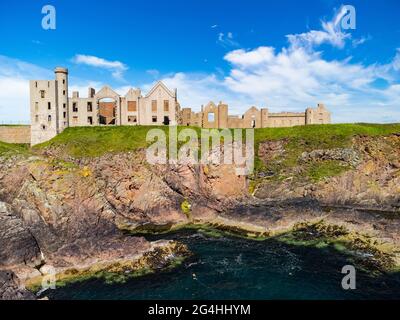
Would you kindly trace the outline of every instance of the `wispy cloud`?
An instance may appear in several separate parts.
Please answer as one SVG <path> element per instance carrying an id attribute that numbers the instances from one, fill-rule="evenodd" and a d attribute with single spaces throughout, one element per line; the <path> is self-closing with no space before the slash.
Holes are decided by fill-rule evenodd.
<path id="1" fill-rule="evenodd" d="M 393 59 L 392 66 L 395 71 L 400 71 L 400 48 L 397 48 L 397 52 L 395 58 Z"/>
<path id="2" fill-rule="evenodd" d="M 82 64 L 98 68 L 106 69 L 111 71 L 114 78 L 118 80 L 123 80 L 123 74 L 128 68 L 125 64 L 119 61 L 110 61 L 103 58 L 98 57 L 89 55 L 78 54 L 73 57 L 72 61 L 77 64 Z"/>
<path id="3" fill-rule="evenodd" d="M 52 77 L 52 71 L 39 67 L 33 64 L 16 59 L 0 55 L 0 123 L 30 123 L 29 104 L 29 79 L 46 79 Z"/>
<path id="4" fill-rule="evenodd" d="M 211 100 L 218 102 L 219 101 L 225 101 L 230 103 L 234 101 L 237 103 L 230 105 L 230 112 L 240 112 L 234 107 L 245 105 L 245 100 L 241 100 L 241 95 L 237 93 L 236 94 L 227 89 L 223 81 L 215 74 L 201 73 L 186 73 L 181 72 L 162 77 L 162 81 L 171 89 L 176 88 L 178 89 L 178 98 L 182 107 L 191 107 L 195 110 L 200 110 L 200 106 Z M 151 89 L 154 84 L 154 82 L 142 85 L 144 92 L 145 92 Z M 235 95 L 235 99 L 231 98 Z"/>
<path id="5" fill-rule="evenodd" d="M 306 107 L 314 106 L 319 102 L 324 102 L 333 113 L 334 122 L 400 122 L 400 79 L 391 77 L 388 73 L 393 71 L 398 62 L 396 57 L 387 65 L 372 64 L 368 65 L 353 62 L 349 59 L 341 60 L 325 60 L 321 52 L 310 52 L 302 48 L 292 49 L 284 48 L 278 51 L 271 47 L 259 47 L 252 50 L 241 49 L 232 51 L 225 55 L 224 59 L 231 64 L 229 75 L 209 74 L 177 73 L 163 78 L 164 82 L 172 88 L 177 87 L 179 99 L 182 106 L 191 107 L 196 110 L 200 110 L 200 106 L 211 100 L 228 102 L 231 113 L 241 114 L 250 106 L 268 107 L 272 112 L 283 111 L 304 111 Z M 386 88 L 379 88 L 374 85 L 375 81 L 386 78 L 390 79 Z M 143 86 L 149 89 L 153 83 Z"/>
<path id="6" fill-rule="evenodd" d="M 235 40 L 232 32 L 224 33 L 221 32 L 218 34 L 217 43 L 218 44 L 224 47 L 238 47 L 239 45 L 239 43 Z"/>
<path id="7" fill-rule="evenodd" d="M 351 34 L 341 30 L 341 20 L 346 12 L 342 8 L 328 21 L 321 21 L 321 29 L 287 36 L 289 45 L 279 50 L 271 46 L 261 46 L 250 50 L 241 48 L 229 52 L 223 57 L 231 66 L 228 76 L 211 74 L 203 76 L 179 73 L 164 80 L 185 87 L 184 83 L 191 83 L 187 90 L 191 96 L 198 99 L 185 99 L 189 106 L 195 107 L 208 101 L 203 92 L 210 92 L 210 98 L 219 94 L 217 100 L 224 100 L 229 104 L 231 109 L 241 112 L 245 111 L 250 105 L 267 106 L 273 111 L 286 110 L 300 111 L 319 102 L 325 102 L 332 111 L 334 120 L 340 122 L 364 121 L 369 122 L 400 122 L 400 49 L 398 49 L 392 61 L 386 64 L 373 63 L 369 65 L 355 62 L 351 57 L 340 60 L 324 58 L 324 53 L 316 48 L 322 44 L 327 44 L 337 48 L 342 48 L 352 39 Z M 233 36 L 221 33 L 217 36 L 219 43 L 228 46 L 227 39 L 233 40 Z M 352 40 L 353 49 L 373 38 L 369 36 Z M 379 82 L 386 83 L 382 87 L 375 84 Z"/>
<path id="8" fill-rule="evenodd" d="M 277 107 L 281 104 L 294 107 L 302 105 L 305 107 L 313 102 L 324 101 L 336 106 L 348 102 L 350 92 L 365 91 L 378 76 L 373 66 L 364 66 L 360 64 L 353 64 L 349 60 L 339 61 L 334 60 L 330 61 L 325 60 L 320 53 L 311 53 L 302 48 L 283 49 L 277 53 L 273 47 L 260 47 L 250 51 L 236 50 L 229 53 L 225 56 L 225 60 L 231 63 L 232 67 L 229 76 L 225 78 L 225 84 L 233 91 L 256 97 L 260 101 L 267 101 L 269 105 Z"/>
<path id="9" fill-rule="evenodd" d="M 148 69 L 150 70 L 146 70 L 146 73 L 153 77 L 153 78 L 157 78 L 161 75 L 160 74 L 159 70 L 153 69 Z"/>
<path id="10" fill-rule="evenodd" d="M 30 123 L 29 88 L 29 80 L 38 79 L 54 79 L 54 71 L 51 69 L 44 68 L 28 62 L 5 56 L 0 55 L 0 124 L 5 123 Z M 78 91 L 81 97 L 87 97 L 88 87 L 92 87 L 98 90 L 103 87 L 105 83 L 91 80 L 86 78 L 81 78 L 71 75 L 70 78 L 69 91 L 70 95 L 74 91 Z M 122 94 L 126 94 L 128 87 L 122 87 L 115 89 Z"/>
<path id="11" fill-rule="evenodd" d="M 228 102 L 231 113 L 242 113 L 250 106 L 268 107 L 272 111 L 303 111 L 306 107 L 314 106 L 319 102 L 324 102 L 332 112 L 334 122 L 400 122 L 400 48 L 393 48 L 393 59 L 387 63 L 374 63 L 368 64 L 356 62 L 350 57 L 341 60 L 329 58 L 317 46 L 323 43 L 339 48 L 355 40 L 338 28 L 339 14 L 335 14 L 332 20 L 321 24 L 321 30 L 314 30 L 300 34 L 293 34 L 287 45 L 280 49 L 266 43 L 252 49 L 240 48 L 231 33 L 217 35 L 218 39 L 225 47 L 230 48 L 223 58 L 229 65 L 227 72 L 203 73 L 179 72 L 163 76 L 155 70 L 148 70 L 147 73 L 164 81 L 171 89 L 178 88 L 178 97 L 182 106 L 199 110 L 201 104 L 205 104 L 210 100 Z M 29 94 L 28 79 L 50 79 L 54 77 L 52 70 L 47 70 L 23 61 L 0 56 L 0 120 L 10 120 L 29 119 Z M 77 55 L 79 63 L 112 71 L 125 71 L 127 67 L 119 61 L 111 61 L 91 56 Z M 85 97 L 88 84 L 98 89 L 104 84 L 86 79 L 74 79 L 70 77 L 70 91 L 79 89 Z M 148 83 L 134 83 L 145 92 L 154 84 L 154 79 Z M 114 89 L 124 95 L 129 87 L 124 85 Z M 351 48 L 356 51 L 356 45 Z"/>
<path id="12" fill-rule="evenodd" d="M 372 39 L 372 38 L 369 34 L 368 36 L 364 36 L 358 39 L 356 39 L 352 40 L 352 44 L 353 48 L 357 48 L 359 46 Z"/>
<path id="13" fill-rule="evenodd" d="M 286 35 L 292 47 L 296 48 L 303 47 L 301 48 L 311 49 L 315 46 L 318 46 L 322 44 L 327 43 L 335 47 L 342 48 L 344 47 L 346 40 L 351 39 L 351 34 L 342 30 L 341 25 L 341 21 L 346 13 L 346 9 L 342 5 L 341 9 L 336 12 L 330 21 L 321 21 L 321 26 L 322 30 L 311 30 L 307 32 L 299 34 L 294 34 Z"/>

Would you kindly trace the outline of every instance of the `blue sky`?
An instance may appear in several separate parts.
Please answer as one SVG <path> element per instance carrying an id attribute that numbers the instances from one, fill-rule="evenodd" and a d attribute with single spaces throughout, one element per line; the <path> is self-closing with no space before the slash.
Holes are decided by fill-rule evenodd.
<path id="1" fill-rule="evenodd" d="M 226 0 L 112 1 L 1 1 L 0 6 L 0 34 L 2 41 L 0 49 L 0 122 L 29 122 L 29 102 L 28 79 L 53 78 L 52 69 L 56 66 L 66 66 L 70 71 L 70 91 L 79 90 L 84 97 L 88 85 L 98 88 L 108 83 L 123 95 L 132 86 L 147 91 L 156 80 L 161 79 L 171 88 L 177 87 L 181 105 L 197 110 L 210 100 L 228 102 L 232 113 L 240 114 L 250 106 L 268 107 L 272 111 L 299 111 L 323 101 L 332 112 L 334 122 L 400 122 L 400 2 L 387 0 L 352 1 L 348 3 L 332 0 L 283 1 L 253 0 Z M 56 30 L 45 30 L 41 27 L 42 7 L 51 3 L 56 9 Z M 340 19 L 346 13 L 341 10 L 343 4 L 351 4 L 356 10 L 356 30 L 342 30 Z"/>

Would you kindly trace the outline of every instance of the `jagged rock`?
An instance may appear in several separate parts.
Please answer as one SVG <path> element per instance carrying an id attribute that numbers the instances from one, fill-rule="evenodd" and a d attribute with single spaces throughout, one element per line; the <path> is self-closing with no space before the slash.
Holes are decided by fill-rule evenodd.
<path id="1" fill-rule="evenodd" d="M 17 277 L 12 271 L 8 270 L 0 270 L 0 300 L 34 300 L 36 299 L 35 295 L 30 292 L 22 287 L 21 286 Z"/>
<path id="2" fill-rule="evenodd" d="M 133 225 L 169 226 L 196 221 L 210 221 L 223 214 L 228 218 L 269 226 L 289 226 L 304 219 L 315 219 L 325 215 L 316 204 L 306 211 L 287 210 L 287 202 L 297 198 L 301 204 L 306 202 L 341 205 L 389 208 L 400 205 L 400 176 L 395 162 L 400 156 L 399 148 L 394 147 L 400 142 L 400 136 L 388 139 L 363 137 L 353 143 L 352 149 L 317 150 L 304 154 L 293 174 L 302 174 L 302 165 L 308 161 L 339 160 L 358 168 L 316 183 L 296 180 L 289 176 L 284 179 L 271 179 L 255 193 L 256 197 L 265 198 L 276 202 L 253 210 L 248 208 L 252 198 L 248 193 L 246 176 L 236 177 L 234 165 L 163 165 L 151 166 L 147 164 L 143 152 L 111 154 L 92 159 L 77 160 L 70 157 L 61 158 L 69 163 L 67 167 L 59 160 L 57 150 L 47 151 L 51 158 L 46 156 L 24 159 L 0 159 L 0 198 L 11 204 L 13 214 L 8 206 L 0 210 L 0 263 L 17 264 L 33 261 L 43 252 L 43 261 L 48 267 L 65 268 L 80 264 L 100 263 L 145 252 L 152 245 L 142 237 L 126 237 L 117 227 Z M 285 155 L 285 141 L 263 143 L 261 154 L 266 162 Z M 377 220 L 377 230 L 393 240 L 400 227 L 393 224 L 384 225 Z M 362 221 L 366 227 L 372 218 L 368 216 L 359 217 L 352 213 L 347 220 Z M 183 211 L 181 206 L 184 201 L 190 204 L 190 219 Z M 35 270 L 21 270 L 18 276 L 27 277 Z M 343 215 L 336 215 L 335 220 L 341 221 Z"/>
<path id="3" fill-rule="evenodd" d="M 265 141 L 261 143 L 260 143 L 258 151 L 258 156 L 266 163 L 271 160 L 283 155 L 285 151 L 285 146 L 288 142 L 285 140 L 272 140 L 270 141 Z"/>
<path id="4" fill-rule="evenodd" d="M 184 198 L 172 185 L 166 177 L 170 174 L 166 168 L 160 167 L 149 168 L 143 159 L 143 154 L 124 153 L 115 155 L 110 154 L 88 161 L 79 162 L 66 165 L 60 161 L 45 157 L 16 160 L 13 167 L 0 161 L 1 176 L 0 181 L 0 188 L 10 201 L 11 207 L 6 205 L 0 214 L 0 243 L 2 247 L 0 263 L 12 264 L 21 280 L 28 279 L 36 271 L 21 267 L 35 257 L 40 257 L 38 261 L 46 265 L 39 270 L 43 271 L 47 268 L 72 268 L 77 265 L 110 262 L 116 259 L 128 258 L 147 251 L 151 248 L 151 244 L 142 237 L 123 236 L 116 222 L 122 220 L 161 223 L 174 223 L 187 222 L 187 218 L 180 206 Z M 30 240 L 33 240 L 36 250 L 31 254 Z M 196 173 L 192 172 L 194 180 L 198 179 Z M 10 213 L 12 208 L 17 214 Z M 213 182 L 223 179 L 222 176 Z M 186 189 L 179 184 L 181 190 Z M 18 179 L 18 183 L 12 182 Z"/>
<path id="5" fill-rule="evenodd" d="M 36 265 L 40 263 L 41 259 L 40 250 L 36 241 L 36 240 L 21 219 L 12 212 L 10 206 L 1 201 L 0 204 L 0 266 L 4 266 L 24 263 L 25 264 Z"/>
<path id="6" fill-rule="evenodd" d="M 297 164 L 286 173 L 289 179 L 265 179 L 257 188 L 254 194 L 256 198 L 278 200 L 282 201 L 300 197 L 310 197 L 322 203 L 333 205 L 347 205 L 360 206 L 372 209 L 398 210 L 400 199 L 400 174 L 397 165 L 400 158 L 400 138 L 397 134 L 388 136 L 364 136 L 354 137 L 351 144 L 348 148 L 343 148 L 320 150 L 314 150 L 310 152 L 305 152 L 301 155 Z M 337 175 L 326 177 L 317 182 L 308 181 L 304 177 L 304 173 L 308 166 L 317 163 L 321 164 L 330 160 L 335 160 L 344 164 L 348 167 Z M 300 175 L 300 179 L 290 179 Z"/>
<path id="7" fill-rule="evenodd" d="M 304 152 L 301 156 L 300 161 L 304 162 L 315 161 L 320 161 L 333 160 L 342 161 L 354 167 L 360 163 L 360 157 L 357 151 L 351 148 L 335 148 L 337 149 L 318 150 L 314 150 L 310 152 Z"/>

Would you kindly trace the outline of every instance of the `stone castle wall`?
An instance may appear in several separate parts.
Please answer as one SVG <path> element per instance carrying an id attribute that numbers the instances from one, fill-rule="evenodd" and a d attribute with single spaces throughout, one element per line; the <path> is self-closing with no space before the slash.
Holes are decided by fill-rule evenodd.
<path id="1" fill-rule="evenodd" d="M 0 126 L 0 141 L 8 143 L 12 143 L 29 144 L 31 141 L 31 130 L 30 126 Z"/>
<path id="2" fill-rule="evenodd" d="M 189 108 L 183 108 L 181 112 L 181 125 L 188 126 L 199 126 L 205 128 L 221 129 L 228 128 L 256 128 L 279 127 L 288 127 L 315 124 L 327 124 L 331 123 L 331 114 L 323 104 L 318 104 L 316 108 L 308 108 L 303 112 L 290 112 L 270 113 L 267 108 L 263 108 L 259 109 L 253 106 L 249 109 L 241 116 L 237 116 L 229 115 L 228 105 L 221 102 L 217 105 L 211 101 L 206 106 L 202 106 L 201 112 L 194 112 Z"/>

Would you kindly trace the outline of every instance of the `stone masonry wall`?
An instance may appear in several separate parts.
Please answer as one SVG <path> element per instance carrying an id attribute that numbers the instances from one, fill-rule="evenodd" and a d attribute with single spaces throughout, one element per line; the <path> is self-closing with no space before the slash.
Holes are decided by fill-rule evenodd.
<path id="1" fill-rule="evenodd" d="M 31 131 L 30 126 L 0 126 L 0 141 L 6 142 L 9 143 L 17 143 L 30 144 L 31 140 Z"/>

